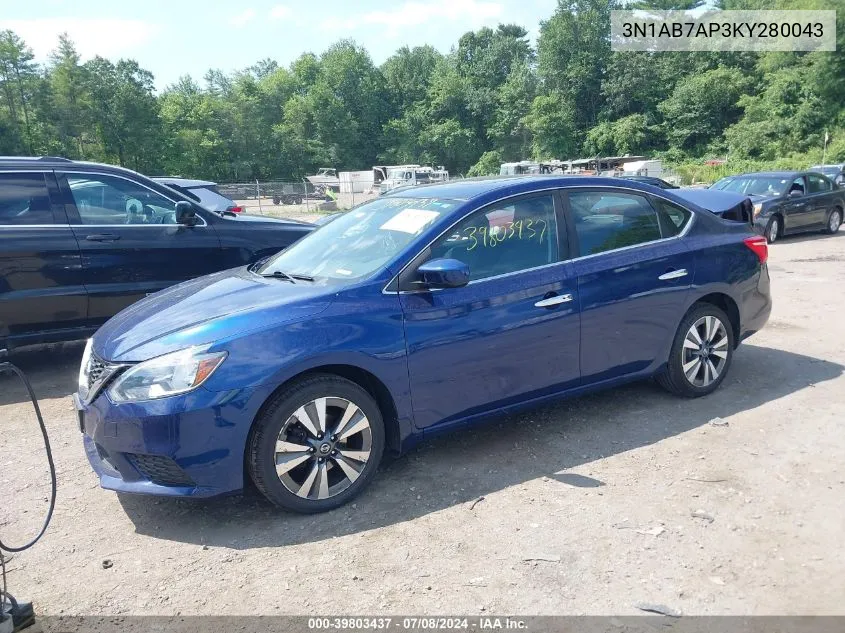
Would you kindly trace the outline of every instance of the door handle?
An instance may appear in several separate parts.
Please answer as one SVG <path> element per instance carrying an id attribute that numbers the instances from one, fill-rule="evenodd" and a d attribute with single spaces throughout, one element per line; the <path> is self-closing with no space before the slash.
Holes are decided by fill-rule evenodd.
<path id="1" fill-rule="evenodd" d="M 95 234 L 87 235 L 85 239 L 88 241 L 101 242 L 106 242 L 119 240 L 120 236 L 116 234 L 106 233 L 102 234 Z"/>
<path id="2" fill-rule="evenodd" d="M 573 301 L 573 294 L 564 294 L 562 295 L 557 295 L 546 298 L 536 302 L 534 307 L 540 307 L 544 308 L 553 307 L 557 305 Z"/>
<path id="3" fill-rule="evenodd" d="M 670 280 L 677 279 L 688 275 L 687 269 L 679 269 L 677 270 L 670 270 L 663 274 L 658 277 L 659 280 Z"/>

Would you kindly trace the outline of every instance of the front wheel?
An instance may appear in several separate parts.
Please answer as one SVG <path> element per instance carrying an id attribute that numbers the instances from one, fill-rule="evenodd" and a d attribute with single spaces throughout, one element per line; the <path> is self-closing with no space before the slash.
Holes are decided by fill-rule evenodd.
<path id="1" fill-rule="evenodd" d="M 730 321 L 724 312 L 714 305 L 702 303 L 697 305 L 684 317 L 675 336 L 665 372 L 657 377 L 658 383 L 670 392 L 683 397 L 699 397 L 714 392 L 724 379 L 730 366 L 734 349 L 734 334 Z"/>
<path id="2" fill-rule="evenodd" d="M 343 505 L 362 491 L 375 474 L 384 449 L 384 425 L 379 407 L 369 393 L 355 383 L 334 375 L 315 375 L 297 381 L 276 396 L 256 421 L 248 442 L 246 459 L 249 473 L 258 490 L 273 503 L 289 510 L 302 513 L 324 512 Z"/>
<path id="3" fill-rule="evenodd" d="M 842 213 L 839 209 L 835 209 L 830 212 L 826 226 L 824 232 L 830 234 L 835 234 L 839 229 L 842 223 Z"/>
<path id="4" fill-rule="evenodd" d="M 774 215 L 770 220 L 766 228 L 765 235 L 768 243 L 771 244 L 777 241 L 780 235 L 780 230 L 781 230 L 779 217 Z"/>

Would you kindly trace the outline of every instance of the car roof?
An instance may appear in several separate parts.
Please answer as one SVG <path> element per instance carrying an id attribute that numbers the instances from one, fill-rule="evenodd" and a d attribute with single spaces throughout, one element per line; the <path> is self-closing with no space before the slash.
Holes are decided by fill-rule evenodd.
<path id="1" fill-rule="evenodd" d="M 89 171 L 93 172 L 100 171 L 146 177 L 139 173 L 127 168 L 104 163 L 74 160 L 62 157 L 48 156 L 31 157 L 25 156 L 0 156 L 0 168 L 7 169 L 49 169 L 64 170 L 71 169 L 75 171 Z"/>
<path id="2" fill-rule="evenodd" d="M 215 182 L 201 180 L 170 177 L 154 177 L 153 180 L 164 184 L 172 184 L 186 188 L 208 187 L 217 185 Z"/>
<path id="3" fill-rule="evenodd" d="M 796 177 L 808 172 L 794 171 L 762 171 L 760 172 L 752 172 L 730 176 L 731 178 L 750 177 L 772 177 L 781 178 Z"/>
<path id="4" fill-rule="evenodd" d="M 413 198 L 440 198 L 467 201 L 490 194 L 497 193 L 508 195 L 515 195 L 550 188 L 583 187 L 591 186 L 617 188 L 623 187 L 653 193 L 659 189 L 644 183 L 632 180 L 621 183 L 619 178 L 609 177 L 591 177 L 560 175 L 533 175 L 498 176 L 462 179 L 413 187 L 396 192 L 387 192 L 384 197 L 391 196 Z"/>

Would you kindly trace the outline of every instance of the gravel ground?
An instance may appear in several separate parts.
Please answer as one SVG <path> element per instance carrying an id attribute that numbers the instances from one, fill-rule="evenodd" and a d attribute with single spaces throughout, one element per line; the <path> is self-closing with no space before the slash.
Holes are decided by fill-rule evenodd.
<path id="1" fill-rule="evenodd" d="M 436 440 L 385 466 L 373 485 L 354 504 L 320 516 L 296 516 L 275 510 L 253 494 L 200 502 L 121 496 L 101 490 L 85 458 L 71 405 L 81 345 L 60 345 L 20 352 L 16 359 L 31 377 L 47 420 L 60 481 L 56 513 L 47 535 L 33 550 L 14 556 L 8 565 L 10 591 L 34 601 L 40 614 L 540 614 L 634 614 L 641 602 L 662 604 L 686 614 L 845 614 L 845 434 L 843 430 L 845 340 L 837 330 L 845 307 L 844 233 L 833 237 L 809 236 L 788 239 L 772 247 L 770 261 L 775 307 L 768 327 L 739 348 L 729 377 L 715 395 L 692 401 L 678 400 L 647 382 L 538 409 Z M 0 533 L 5 541 L 19 541 L 39 524 L 48 491 L 36 427 L 23 390 L 10 375 L 0 377 Z"/>

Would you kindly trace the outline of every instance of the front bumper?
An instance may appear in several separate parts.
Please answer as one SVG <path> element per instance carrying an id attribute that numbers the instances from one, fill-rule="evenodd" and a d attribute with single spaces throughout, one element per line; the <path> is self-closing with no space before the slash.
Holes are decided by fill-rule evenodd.
<path id="1" fill-rule="evenodd" d="M 192 392 L 179 396 L 137 403 L 113 404 L 103 392 L 92 403 L 85 405 L 75 393 L 73 398 L 87 456 L 103 488 L 121 492 L 182 497 L 209 497 L 243 489 L 245 445 L 250 428 L 259 408 L 271 392 L 270 388 L 262 387 L 221 392 L 213 392 L 201 387 Z"/>

